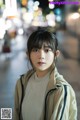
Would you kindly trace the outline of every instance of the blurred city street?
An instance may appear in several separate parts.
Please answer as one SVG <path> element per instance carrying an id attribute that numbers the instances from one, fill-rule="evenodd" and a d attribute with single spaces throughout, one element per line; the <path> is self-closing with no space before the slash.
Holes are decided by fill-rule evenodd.
<path id="1" fill-rule="evenodd" d="M 8 54 L 0 53 L 0 108 L 13 108 L 14 104 L 14 95 L 15 85 L 17 81 L 21 74 L 23 74 L 29 69 L 29 65 L 26 54 L 26 47 L 27 39 L 29 38 L 22 36 L 18 36 L 13 40 L 11 40 L 11 53 Z M 78 39 L 74 37 L 69 34 L 68 32 L 64 31 L 59 31 L 56 33 L 58 40 L 59 38 L 59 48 L 61 51 L 61 53 L 58 59 L 57 60 L 57 66 L 60 73 L 63 74 L 64 78 L 70 83 L 75 91 L 77 100 L 78 110 L 78 120 L 79 120 L 80 116 L 80 80 L 80 64 L 78 60 L 78 40 L 75 39 Z"/>
<path id="2" fill-rule="evenodd" d="M 26 47 L 29 36 L 34 30 L 39 29 L 42 27 L 52 32 L 57 36 L 59 44 L 59 49 L 61 53 L 59 57 L 57 59 L 56 65 L 58 69 L 59 73 L 61 73 L 64 77 L 72 86 L 76 94 L 77 103 L 78 109 L 78 120 L 80 120 L 80 2 L 76 2 L 76 0 L 72 0 L 67 2 L 66 0 L 59 0 L 59 2 L 56 2 L 56 0 L 0 0 L 0 111 L 2 107 L 3 108 L 12 108 L 12 113 L 13 115 L 14 101 L 14 97 L 15 87 L 17 80 L 21 77 L 19 76 L 27 72 L 30 67 L 31 67 L 26 54 Z M 5 113 L 8 117 L 7 111 L 3 111 L 3 118 Z M 0 113 L 0 120 L 1 118 L 1 111 Z"/>

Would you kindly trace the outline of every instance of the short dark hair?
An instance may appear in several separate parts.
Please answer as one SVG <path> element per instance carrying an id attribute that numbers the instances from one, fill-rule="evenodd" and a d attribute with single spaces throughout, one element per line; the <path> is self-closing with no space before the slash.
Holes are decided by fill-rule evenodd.
<path id="1" fill-rule="evenodd" d="M 51 48 L 53 51 L 56 51 L 58 46 L 58 41 L 55 35 L 51 32 L 49 32 L 49 31 L 42 28 L 42 29 L 37 30 L 32 33 L 29 38 L 27 42 L 27 50 L 29 57 L 30 55 L 30 54 L 33 48 L 41 48 L 43 44 L 43 43 L 47 43 Z"/>

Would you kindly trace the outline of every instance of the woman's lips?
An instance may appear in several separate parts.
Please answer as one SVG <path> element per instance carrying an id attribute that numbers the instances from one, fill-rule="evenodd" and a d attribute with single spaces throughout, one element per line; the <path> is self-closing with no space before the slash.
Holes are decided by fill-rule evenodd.
<path id="1" fill-rule="evenodd" d="M 45 62 L 38 62 L 39 65 L 41 65 L 45 64 Z"/>

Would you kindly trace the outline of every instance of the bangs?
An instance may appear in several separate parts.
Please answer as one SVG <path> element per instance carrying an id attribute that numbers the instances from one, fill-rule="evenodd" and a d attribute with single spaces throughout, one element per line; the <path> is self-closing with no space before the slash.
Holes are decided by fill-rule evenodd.
<path id="1" fill-rule="evenodd" d="M 57 45 L 57 40 L 54 34 L 49 32 L 45 30 L 40 30 L 33 32 L 29 38 L 27 44 L 27 48 L 29 55 L 31 53 L 32 49 L 37 48 L 41 49 L 43 45 L 44 46 L 47 45 L 48 46 L 53 50 L 51 51 L 56 51 L 57 49 L 58 43 Z"/>
<path id="2" fill-rule="evenodd" d="M 33 42 L 30 47 L 31 47 L 31 51 L 30 49 L 31 52 L 33 48 L 37 48 L 41 49 L 43 45 L 48 45 L 53 51 L 55 48 L 55 44 L 52 38 L 49 37 L 51 36 L 43 35 L 39 35 L 41 36 L 36 36 L 35 40 L 34 38 L 33 41 Z"/>

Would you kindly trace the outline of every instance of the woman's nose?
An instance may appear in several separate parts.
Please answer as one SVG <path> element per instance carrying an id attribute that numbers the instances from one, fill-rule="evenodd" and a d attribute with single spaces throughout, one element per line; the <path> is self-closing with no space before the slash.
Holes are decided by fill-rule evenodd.
<path id="1" fill-rule="evenodd" d="M 39 57 L 40 59 L 44 59 L 45 58 L 45 54 L 43 50 L 40 50 L 39 53 Z"/>

